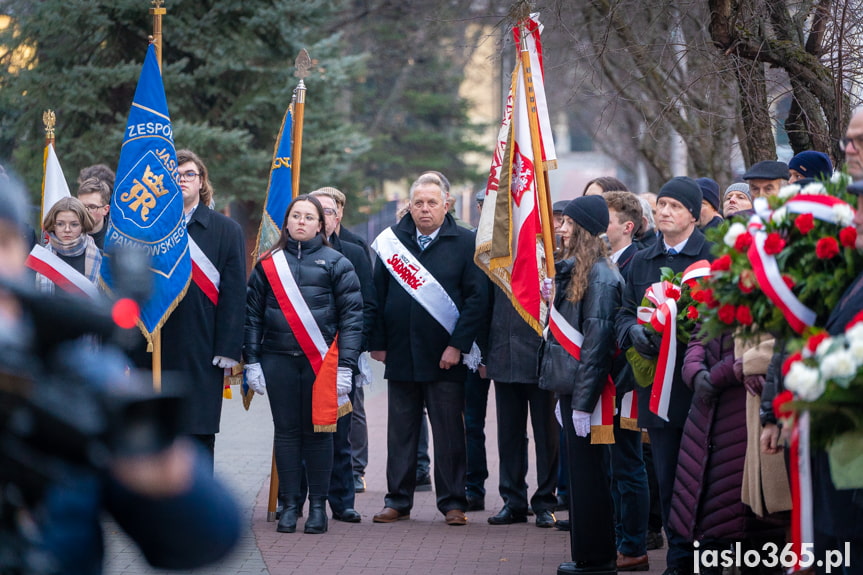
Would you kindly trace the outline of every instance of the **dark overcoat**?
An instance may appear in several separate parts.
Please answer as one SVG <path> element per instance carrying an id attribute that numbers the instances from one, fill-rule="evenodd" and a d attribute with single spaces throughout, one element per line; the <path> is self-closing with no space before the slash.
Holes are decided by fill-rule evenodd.
<path id="1" fill-rule="evenodd" d="M 479 332 L 481 322 L 487 321 L 488 280 L 474 262 L 475 237 L 473 232 L 458 226 L 452 216 L 447 214 L 437 236 L 425 250 L 421 250 L 416 240 L 416 227 L 409 213 L 391 228 L 401 243 L 438 281 L 458 308 L 460 316 L 451 335 L 395 280 L 380 259 L 375 260 L 374 278 L 378 301 L 376 320 L 369 347 L 371 351 L 385 350 L 387 354 L 385 378 L 396 381 L 424 382 L 445 381 L 463 382 L 466 376 L 466 366 L 461 363 L 446 370 L 439 368 L 440 359 L 446 347 L 452 346 L 468 354 Z"/>
<path id="2" fill-rule="evenodd" d="M 488 378 L 500 382 L 510 383 L 537 384 L 539 368 L 538 361 L 542 338 L 519 314 L 505 293 L 498 286 L 493 286 L 491 290 L 493 302 L 488 335 L 488 349 L 486 361 Z"/>
<path id="3" fill-rule="evenodd" d="M 664 243 L 661 239 L 651 246 L 636 253 L 625 272 L 624 277 L 626 283 L 621 310 L 617 317 L 616 326 L 618 344 L 621 350 L 626 351 L 632 345 L 629 336 L 629 330 L 637 324 L 636 314 L 648 286 L 660 280 L 661 268 L 669 267 L 676 273 L 682 272 L 691 264 L 703 259 L 711 261 L 715 258 L 711 254 L 712 243 L 707 241 L 701 231 L 695 229 L 681 253 L 673 255 L 666 254 Z M 692 396 L 691 390 L 681 382 L 681 369 L 686 347 L 682 343 L 678 348 L 677 362 L 675 367 L 669 411 L 669 423 L 649 411 L 649 403 L 652 385 L 644 388 L 637 386 L 636 394 L 638 401 L 638 425 L 645 428 L 656 427 L 682 427 L 686 419 Z"/>

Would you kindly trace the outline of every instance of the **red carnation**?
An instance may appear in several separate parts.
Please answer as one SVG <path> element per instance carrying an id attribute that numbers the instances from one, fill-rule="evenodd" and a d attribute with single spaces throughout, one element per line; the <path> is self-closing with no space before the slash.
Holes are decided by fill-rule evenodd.
<path id="1" fill-rule="evenodd" d="M 797 216 L 794 222 L 795 227 L 800 231 L 800 233 L 805 235 L 814 229 L 814 218 L 813 214 L 809 213 L 805 213 Z"/>
<path id="2" fill-rule="evenodd" d="M 793 278 L 789 275 L 788 274 L 784 274 L 783 273 L 782 278 L 784 282 L 789 289 L 793 289 L 795 287 L 796 283 Z"/>
<path id="3" fill-rule="evenodd" d="M 753 323 L 753 319 L 750 308 L 745 305 L 741 305 L 737 307 L 735 317 L 738 322 L 743 325 L 750 325 Z"/>
<path id="4" fill-rule="evenodd" d="M 744 253 L 748 250 L 751 245 L 753 241 L 752 235 L 747 232 L 739 234 L 735 241 L 734 249 L 739 252 Z"/>
<path id="5" fill-rule="evenodd" d="M 688 306 L 687 311 L 686 317 L 689 319 L 693 320 L 697 320 L 699 318 L 699 314 L 697 308 L 694 306 Z"/>
<path id="6" fill-rule="evenodd" d="M 793 411 L 785 407 L 787 403 L 791 402 L 794 398 L 792 392 L 788 390 L 785 390 L 778 394 L 773 400 L 773 410 L 777 418 L 781 419 L 785 419 L 789 417 L 793 414 Z"/>
<path id="7" fill-rule="evenodd" d="M 675 287 L 668 287 L 666 290 L 666 297 L 670 298 L 676 301 L 680 299 L 681 293 L 679 289 Z"/>
<path id="8" fill-rule="evenodd" d="M 806 349 L 812 354 L 814 354 L 817 348 L 823 341 L 829 337 L 829 336 L 826 332 L 822 332 L 809 338 L 806 344 Z"/>
<path id="9" fill-rule="evenodd" d="M 701 288 L 693 288 L 690 293 L 693 300 L 700 303 L 707 303 L 706 290 Z"/>
<path id="10" fill-rule="evenodd" d="M 714 298 L 712 288 L 703 290 L 705 301 L 705 303 L 709 309 L 713 309 L 719 306 L 719 302 Z"/>
<path id="11" fill-rule="evenodd" d="M 792 355 L 786 358 L 783 363 L 782 368 L 782 373 L 783 377 L 787 375 L 791 368 L 791 365 L 797 361 L 803 360 L 801 352 L 797 352 Z"/>
<path id="12" fill-rule="evenodd" d="M 732 262 L 730 255 L 726 254 L 711 262 L 711 271 L 715 272 L 718 271 L 726 271 L 730 270 Z"/>
<path id="13" fill-rule="evenodd" d="M 771 255 L 779 254 L 784 248 L 786 244 L 785 240 L 777 232 L 771 232 L 764 241 L 764 250 L 766 254 Z"/>
<path id="14" fill-rule="evenodd" d="M 816 256 L 820 259 L 831 259 L 839 254 L 839 245 L 836 239 L 832 237 L 825 237 L 818 240 L 816 247 Z"/>
<path id="15" fill-rule="evenodd" d="M 855 227 L 851 226 L 841 229 L 839 235 L 839 240 L 843 247 L 849 248 L 853 248 L 855 245 L 857 237 L 857 231 Z"/>
<path id="16" fill-rule="evenodd" d="M 719 309 L 717 313 L 720 321 L 726 324 L 732 324 L 735 320 L 735 306 L 732 304 L 723 304 Z"/>

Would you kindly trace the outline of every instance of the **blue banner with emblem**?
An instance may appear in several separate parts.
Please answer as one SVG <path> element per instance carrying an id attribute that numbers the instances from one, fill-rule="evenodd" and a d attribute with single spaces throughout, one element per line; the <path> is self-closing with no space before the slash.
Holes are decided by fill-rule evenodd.
<path id="1" fill-rule="evenodd" d="M 143 249 L 149 254 L 153 283 L 150 298 L 141 304 L 139 327 L 150 342 L 153 333 L 164 323 L 187 289 L 191 276 L 191 261 L 188 244 L 172 129 L 166 98 L 154 46 L 150 44 L 135 94 L 123 139 L 114 191 L 111 199 L 110 222 L 106 234 L 101 276 L 105 287 L 112 291 L 119 279 L 111 277 L 110 259 L 117 247 L 133 247 Z"/>
<path id="2" fill-rule="evenodd" d="M 292 184 L 292 129 L 293 113 L 290 106 L 284 116 L 274 151 L 269 180 L 266 200 L 257 241 L 256 252 L 258 256 L 265 252 L 278 240 L 284 220 L 287 209 L 293 197 Z"/>

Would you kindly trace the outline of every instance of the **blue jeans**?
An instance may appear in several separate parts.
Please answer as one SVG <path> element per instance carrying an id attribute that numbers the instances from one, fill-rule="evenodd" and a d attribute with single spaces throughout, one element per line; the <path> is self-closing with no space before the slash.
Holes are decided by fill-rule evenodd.
<path id="1" fill-rule="evenodd" d="M 642 436 L 641 431 L 622 429 L 617 426 L 615 430 L 615 442 L 611 447 L 612 477 L 612 492 L 616 513 L 616 534 L 618 551 L 624 555 L 632 557 L 639 557 L 646 554 L 646 537 L 649 507 L 648 479 L 642 455 Z"/>

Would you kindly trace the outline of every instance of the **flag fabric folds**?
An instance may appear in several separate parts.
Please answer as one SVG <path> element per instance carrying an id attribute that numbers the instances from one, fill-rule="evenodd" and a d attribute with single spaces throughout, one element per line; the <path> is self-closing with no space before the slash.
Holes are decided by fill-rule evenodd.
<path id="1" fill-rule="evenodd" d="M 106 289 L 115 289 L 117 278 L 111 278 L 110 260 L 116 248 L 129 246 L 145 250 L 151 257 L 150 267 L 153 280 L 151 296 L 141 306 L 139 327 L 151 344 L 152 334 L 161 327 L 184 295 L 191 277 L 191 265 L 181 191 L 170 117 L 154 46 L 149 45 L 130 112 L 122 144 L 115 187 L 111 202 L 111 218 L 105 241 L 105 257 L 102 264 L 101 277 Z"/>
<path id="2" fill-rule="evenodd" d="M 274 150 L 265 204 L 257 239 L 256 252 L 258 257 L 269 249 L 278 239 L 288 206 L 293 199 L 292 180 L 292 144 L 293 112 L 290 105 L 284 116 Z"/>
<path id="3" fill-rule="evenodd" d="M 546 322 L 548 307 L 539 294 L 546 267 L 538 193 L 544 188 L 544 170 L 557 166 L 543 86 L 540 36 L 541 26 L 536 15 L 522 25 L 527 33 L 522 41 L 519 27 L 513 28 L 519 50 L 523 42 L 530 56 L 530 70 L 524 70 L 521 58 L 517 60 L 486 188 L 487 195 L 477 231 L 475 262 L 507 295 L 521 317 L 540 334 Z M 534 149 L 534 136 L 531 132 L 529 113 L 537 115 L 539 149 Z M 528 93 L 527 72 L 533 83 L 533 93 Z"/>
<path id="4" fill-rule="evenodd" d="M 44 172 L 42 202 L 42 210 L 41 214 L 40 225 L 46 215 L 53 205 L 62 198 L 71 196 L 69 188 L 56 154 L 53 144 L 49 143 L 45 146 L 44 159 Z"/>

